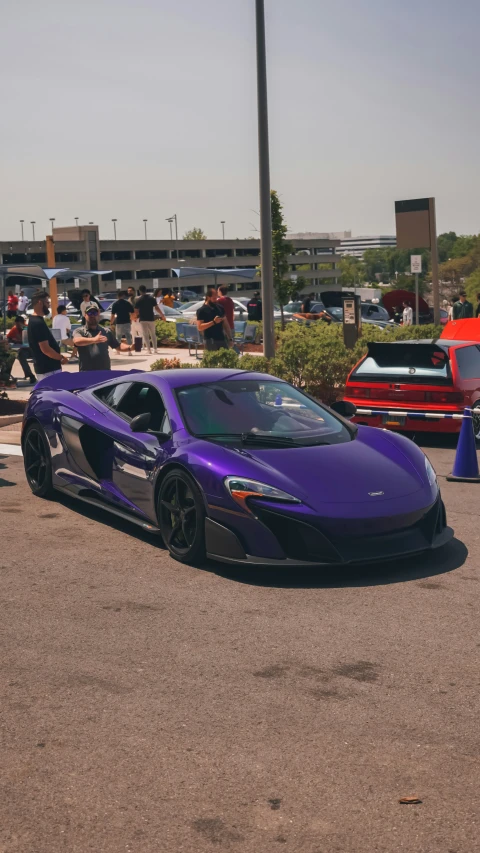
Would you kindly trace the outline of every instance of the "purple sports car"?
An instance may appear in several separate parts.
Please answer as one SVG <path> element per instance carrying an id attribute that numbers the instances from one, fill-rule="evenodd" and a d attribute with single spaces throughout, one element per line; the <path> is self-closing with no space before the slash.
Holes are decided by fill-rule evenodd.
<path id="1" fill-rule="evenodd" d="M 351 424 L 345 416 L 356 412 L 352 403 L 336 403 L 338 411 L 321 404 L 284 381 L 258 373 L 215 369 L 182 370 L 155 372 L 57 373 L 39 382 L 30 399 L 23 422 L 22 442 L 27 480 L 34 494 L 45 498 L 61 491 L 161 535 L 173 558 L 195 564 L 208 557 L 225 563 L 277 566 L 328 565 L 391 559 L 440 547 L 452 538 L 434 471 L 428 459 L 416 445 L 401 435 Z"/>

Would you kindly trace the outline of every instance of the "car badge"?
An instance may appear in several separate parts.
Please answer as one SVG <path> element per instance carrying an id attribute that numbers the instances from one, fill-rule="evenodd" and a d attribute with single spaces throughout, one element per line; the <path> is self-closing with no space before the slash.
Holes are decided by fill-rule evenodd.
<path id="1" fill-rule="evenodd" d="M 379 491 L 375 492 L 371 492 L 367 493 L 372 497 L 376 496 L 380 496 L 384 495 L 384 491 Z"/>
<path id="2" fill-rule="evenodd" d="M 416 368 L 412 368 L 414 367 L 410 368 L 409 369 L 409 374 L 415 374 L 416 372 Z"/>

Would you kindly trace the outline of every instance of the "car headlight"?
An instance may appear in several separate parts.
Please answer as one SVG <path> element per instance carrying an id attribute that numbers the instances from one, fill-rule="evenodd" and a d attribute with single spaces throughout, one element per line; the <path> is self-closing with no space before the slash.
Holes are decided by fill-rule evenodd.
<path id="1" fill-rule="evenodd" d="M 230 494 L 236 502 L 249 511 L 246 501 L 249 497 L 260 497 L 288 503 L 302 503 L 299 499 L 281 490 L 254 480 L 230 476 L 225 479 L 225 485 Z"/>
<path id="2" fill-rule="evenodd" d="M 427 480 L 431 486 L 437 485 L 437 479 L 435 471 L 427 456 L 425 456 L 425 465 Z"/>

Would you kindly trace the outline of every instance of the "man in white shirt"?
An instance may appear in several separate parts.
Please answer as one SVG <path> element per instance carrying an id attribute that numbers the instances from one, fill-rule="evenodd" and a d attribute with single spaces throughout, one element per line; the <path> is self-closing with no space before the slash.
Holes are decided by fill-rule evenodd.
<path id="1" fill-rule="evenodd" d="M 413 324 L 413 309 L 407 301 L 403 301 L 403 326 L 409 326 Z"/>
<path id="2" fill-rule="evenodd" d="M 21 290 L 18 298 L 18 302 L 17 313 L 20 314 L 24 314 L 26 310 L 29 300 L 25 295 L 23 290 Z"/>
<path id="3" fill-rule="evenodd" d="M 57 309 L 57 313 L 52 322 L 52 329 L 59 330 L 61 334 L 60 341 L 63 345 L 72 345 L 71 334 L 71 323 L 66 311 L 66 305 L 59 304 Z"/>

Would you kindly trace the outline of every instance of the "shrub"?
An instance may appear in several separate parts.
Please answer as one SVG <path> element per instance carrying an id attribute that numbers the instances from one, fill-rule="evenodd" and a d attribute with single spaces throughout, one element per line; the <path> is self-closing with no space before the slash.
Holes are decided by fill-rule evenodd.
<path id="1" fill-rule="evenodd" d="M 205 351 L 202 361 L 202 367 L 239 368 L 241 360 L 239 356 L 235 353 L 233 349 L 228 349 L 224 348 L 216 351 Z"/>
<path id="2" fill-rule="evenodd" d="M 191 369 L 197 366 L 189 363 L 180 362 L 180 358 L 174 357 L 172 358 L 162 358 L 152 363 L 151 368 L 152 371 L 156 371 L 172 369 Z"/>
<path id="3" fill-rule="evenodd" d="M 169 346 L 174 346 L 177 341 L 177 335 L 176 324 L 160 320 L 156 321 L 156 337 L 160 343 Z"/>

